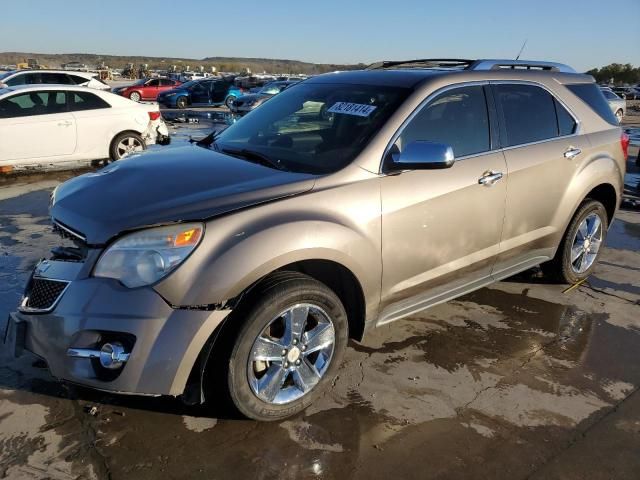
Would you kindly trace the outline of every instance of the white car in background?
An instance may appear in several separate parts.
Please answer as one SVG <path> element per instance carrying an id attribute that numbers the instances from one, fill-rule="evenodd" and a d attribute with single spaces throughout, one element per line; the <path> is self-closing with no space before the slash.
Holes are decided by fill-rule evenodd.
<path id="1" fill-rule="evenodd" d="M 168 129 L 162 118 L 157 105 L 137 103 L 109 92 L 68 85 L 25 85 L 0 89 L 0 173 L 33 166 L 52 165 L 72 161 L 106 159 L 117 160 L 131 153 L 144 150 L 148 145 L 156 143 L 165 144 L 169 143 Z"/>
<path id="2" fill-rule="evenodd" d="M 24 69 L 0 73 L 0 87 L 24 85 L 47 84 L 54 84 L 75 85 L 84 86 L 100 90 L 110 91 L 111 87 L 102 81 L 97 74 L 86 72 L 58 70 L 32 70 Z"/>

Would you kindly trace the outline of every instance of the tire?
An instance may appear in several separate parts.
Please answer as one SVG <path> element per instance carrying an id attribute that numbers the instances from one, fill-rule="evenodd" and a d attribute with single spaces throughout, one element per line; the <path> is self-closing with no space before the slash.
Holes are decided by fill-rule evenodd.
<path id="1" fill-rule="evenodd" d="M 176 101 L 176 107 L 180 109 L 183 109 L 187 107 L 188 101 L 187 103 L 187 98 L 184 96 L 180 96 Z"/>
<path id="2" fill-rule="evenodd" d="M 141 96 L 139 92 L 133 92 L 129 95 L 129 99 L 133 101 L 138 102 L 141 100 Z"/>
<path id="3" fill-rule="evenodd" d="M 227 108 L 231 109 L 232 103 L 235 101 L 236 97 L 232 95 L 229 96 L 225 98 L 225 104 Z"/>
<path id="4" fill-rule="evenodd" d="M 146 145 L 142 137 L 138 134 L 134 132 L 124 132 L 119 134 L 112 140 L 109 151 L 111 160 L 114 161 L 118 160 L 132 153 L 144 150 L 146 149 Z"/>
<path id="5" fill-rule="evenodd" d="M 217 374 L 205 376 L 205 392 L 211 391 L 214 399 L 219 399 L 221 387 L 225 385 L 228 398 L 237 411 L 246 417 L 260 421 L 277 421 L 299 413 L 312 403 L 335 377 L 345 352 L 348 339 L 348 321 L 344 307 L 334 292 L 323 284 L 308 276 L 295 272 L 278 272 L 265 280 L 244 303 L 245 307 L 239 306 L 229 319 L 230 329 L 224 333 L 220 351 L 211 360 L 212 369 L 217 369 Z M 306 319 L 301 335 L 287 335 L 286 318 Z M 273 359 L 255 358 L 261 352 Z M 264 387 L 270 378 L 275 389 Z M 322 349 L 309 352 L 320 345 L 325 345 Z M 260 345 L 265 345 L 272 348 L 260 350 Z M 313 336 L 313 332 L 322 332 L 322 336 Z M 286 312 L 294 312 L 290 318 Z M 294 319 L 289 325 L 297 325 Z M 330 338 L 334 342 L 329 346 Z"/>
<path id="6" fill-rule="evenodd" d="M 621 123 L 624 115 L 624 113 L 622 109 L 620 109 L 615 112 L 616 119 L 618 120 L 618 123 Z"/>
<path id="7" fill-rule="evenodd" d="M 590 275 L 595 267 L 605 241 L 608 227 L 608 219 L 605 207 L 598 200 L 586 199 L 579 207 L 565 233 L 554 259 L 542 265 L 544 273 L 555 279 L 566 283 L 573 284 L 585 279 Z M 591 223 L 587 220 L 595 217 L 599 219 L 600 227 L 591 230 Z M 585 238 L 582 229 L 586 219 L 587 237 L 592 239 L 586 244 L 581 240 Z M 600 241 L 594 249 L 596 240 Z M 582 250 L 582 255 L 575 255 Z M 580 263 L 583 258 L 585 263 Z M 588 248 L 585 254 L 584 248 Z"/>

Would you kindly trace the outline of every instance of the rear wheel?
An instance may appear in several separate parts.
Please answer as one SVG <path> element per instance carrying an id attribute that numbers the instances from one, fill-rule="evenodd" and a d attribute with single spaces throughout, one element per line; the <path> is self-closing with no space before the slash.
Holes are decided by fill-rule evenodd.
<path id="1" fill-rule="evenodd" d="M 620 122 L 621 124 L 624 114 L 622 109 L 618 109 L 615 113 L 615 115 L 619 124 Z"/>
<path id="2" fill-rule="evenodd" d="M 142 151 L 146 149 L 146 144 L 140 135 L 134 132 L 123 132 L 115 137 L 112 142 L 110 148 L 110 156 L 111 160 L 115 161 L 133 153 Z"/>
<path id="3" fill-rule="evenodd" d="M 141 96 L 140 93 L 136 92 L 132 92 L 129 96 L 129 98 L 133 101 L 138 102 L 141 100 Z"/>
<path id="4" fill-rule="evenodd" d="M 231 109 L 232 103 L 235 101 L 236 97 L 232 95 L 229 95 L 225 100 L 225 104 L 227 107 L 227 108 Z"/>
<path id="5" fill-rule="evenodd" d="M 234 333 L 228 337 L 231 349 L 223 354 L 227 359 L 214 360 L 214 365 L 223 365 L 217 384 L 208 385 L 215 391 L 218 385 L 226 383 L 232 404 L 244 415 L 255 420 L 267 421 L 283 419 L 301 411 L 314 401 L 335 376 L 346 348 L 348 335 L 347 317 L 343 306 L 335 293 L 323 284 L 305 275 L 294 272 L 281 272 L 264 283 L 247 308 L 238 308 L 230 322 L 238 322 Z"/>
<path id="6" fill-rule="evenodd" d="M 182 109 L 186 108 L 187 106 L 187 98 L 183 96 L 181 96 L 176 100 L 176 104 L 177 108 Z"/>
<path id="7" fill-rule="evenodd" d="M 607 214 L 604 206 L 596 200 L 587 199 L 581 205 L 567 229 L 554 259 L 543 265 L 544 272 L 559 280 L 573 284 L 585 279 L 592 273 L 606 237 L 608 222 Z"/>

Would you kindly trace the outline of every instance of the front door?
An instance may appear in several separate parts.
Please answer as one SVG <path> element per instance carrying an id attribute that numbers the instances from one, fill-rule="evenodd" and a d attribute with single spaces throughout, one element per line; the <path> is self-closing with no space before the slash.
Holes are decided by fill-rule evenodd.
<path id="1" fill-rule="evenodd" d="M 0 162 L 8 161 L 8 165 L 18 160 L 39 159 L 69 155 L 73 154 L 76 146 L 76 126 L 74 117 L 67 111 L 65 91 L 40 91 L 17 94 L 0 101 Z"/>
<path id="2" fill-rule="evenodd" d="M 487 100 L 487 85 L 469 85 L 447 90 L 430 100 L 402 130 L 392 149 L 402 152 L 403 147 L 414 141 L 432 141 L 452 146 L 456 160 L 452 167 L 444 169 L 403 171 L 399 174 L 389 174 L 381 179 L 382 221 L 382 247 L 383 269 L 380 324 L 400 318 L 489 282 L 493 264 L 498 253 L 505 210 L 507 171 L 503 154 L 498 149 L 492 130 L 493 107 Z"/>
<path id="3" fill-rule="evenodd" d="M 201 81 L 196 84 L 192 87 L 191 96 L 192 104 L 209 104 L 210 94 L 210 90 L 212 86 L 212 82 L 208 81 Z"/>

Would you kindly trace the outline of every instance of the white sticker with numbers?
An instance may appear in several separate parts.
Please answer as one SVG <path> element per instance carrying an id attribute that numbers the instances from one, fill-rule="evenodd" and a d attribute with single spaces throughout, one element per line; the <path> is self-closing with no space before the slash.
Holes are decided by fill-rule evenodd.
<path id="1" fill-rule="evenodd" d="M 367 117 L 378 107 L 371 105 L 361 104 L 345 102 L 336 102 L 332 107 L 327 110 L 327 112 L 332 113 L 345 114 L 358 116 L 363 117 Z"/>

